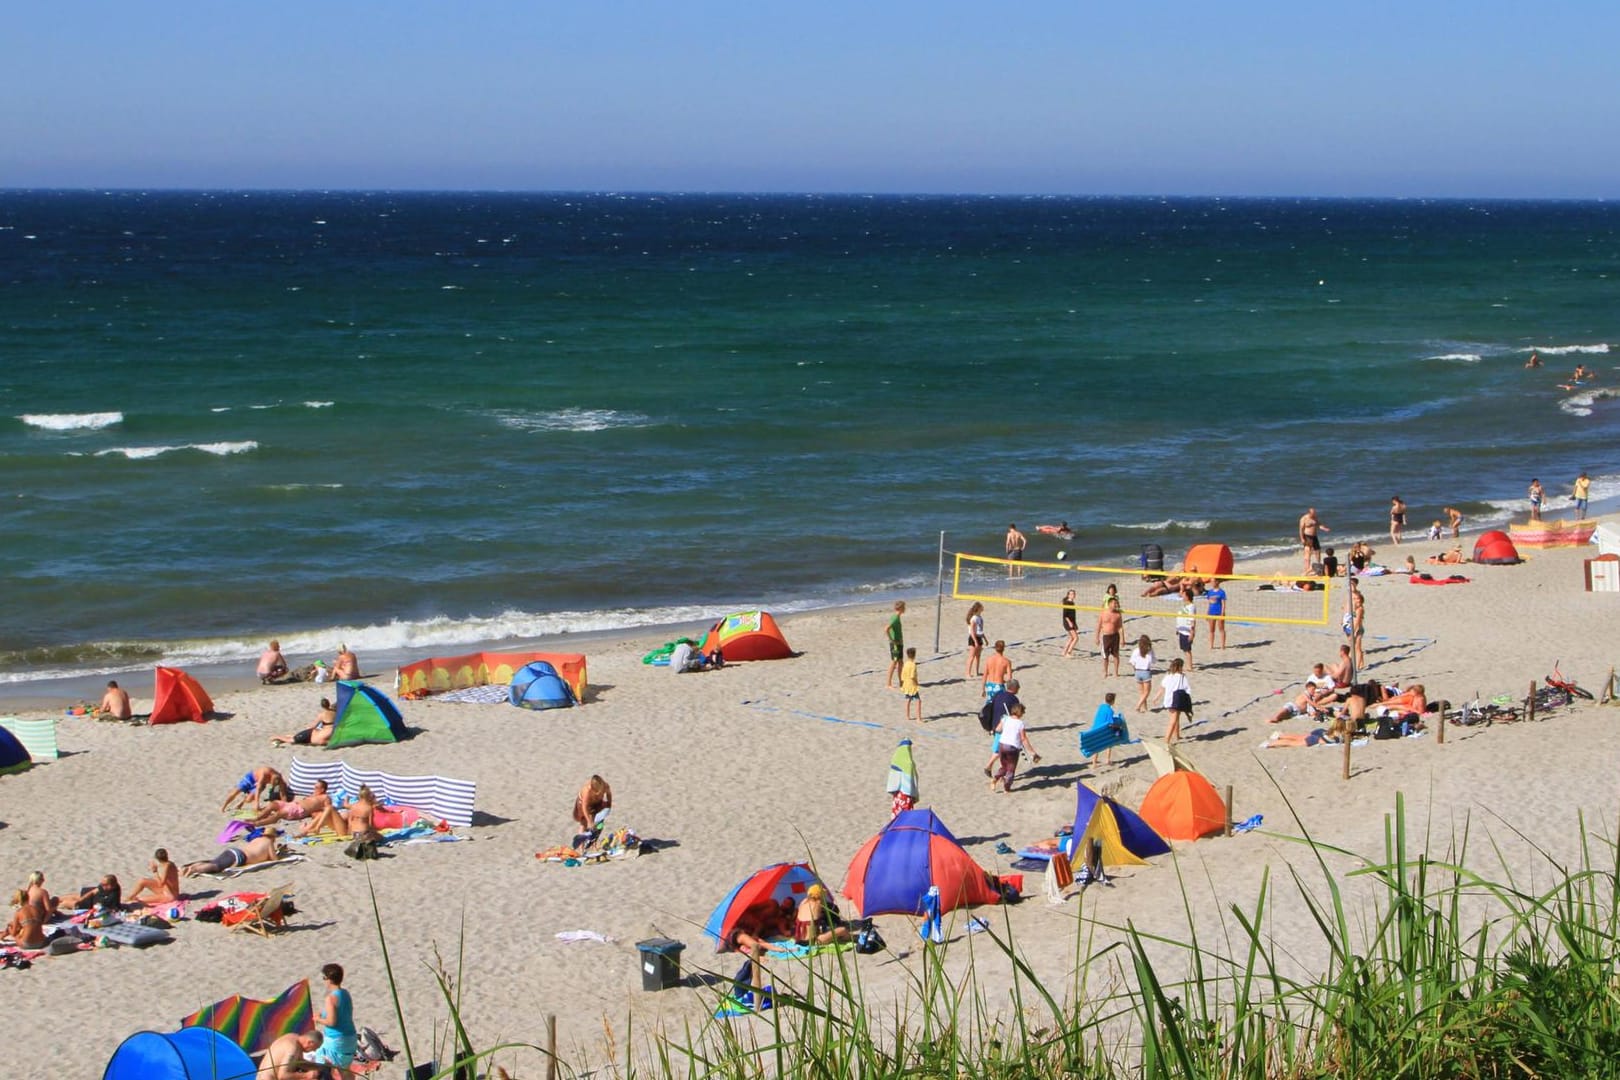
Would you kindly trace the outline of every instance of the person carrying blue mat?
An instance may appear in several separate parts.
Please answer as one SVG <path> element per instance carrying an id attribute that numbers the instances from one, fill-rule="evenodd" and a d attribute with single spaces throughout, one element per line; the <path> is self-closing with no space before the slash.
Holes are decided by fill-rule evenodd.
<path id="1" fill-rule="evenodd" d="M 1103 763 L 1112 765 L 1112 748 L 1132 741 L 1125 718 L 1115 707 L 1116 693 L 1108 692 L 1103 703 L 1097 708 L 1091 729 L 1081 733 L 1079 739 L 1082 756 L 1088 758 L 1107 752 Z"/>

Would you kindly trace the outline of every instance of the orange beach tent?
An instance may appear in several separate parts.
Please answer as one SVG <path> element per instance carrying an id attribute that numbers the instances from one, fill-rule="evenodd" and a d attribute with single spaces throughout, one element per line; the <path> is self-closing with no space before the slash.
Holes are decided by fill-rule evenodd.
<path id="1" fill-rule="evenodd" d="M 1234 565 L 1232 552 L 1228 546 L 1223 544 L 1200 544 L 1191 547 L 1188 551 L 1183 564 L 1183 573 L 1203 577 L 1227 577 L 1232 574 Z"/>
<path id="2" fill-rule="evenodd" d="M 716 647 L 720 648 L 727 662 L 791 658 L 794 654 L 770 612 L 755 610 L 734 613 L 720 620 L 710 629 L 701 646 L 703 654 L 710 654 Z"/>
<path id="3" fill-rule="evenodd" d="M 1160 777 L 1149 790 L 1139 810 L 1140 817 L 1162 836 L 1174 840 L 1192 840 L 1224 831 L 1226 806 L 1209 781 L 1199 773 L 1179 770 Z"/>
<path id="4" fill-rule="evenodd" d="M 207 716 L 215 709 L 211 698 L 194 677 L 181 669 L 157 666 L 155 673 L 154 703 L 149 723 L 154 725 L 180 722 L 188 720 L 201 723 L 207 721 Z"/>

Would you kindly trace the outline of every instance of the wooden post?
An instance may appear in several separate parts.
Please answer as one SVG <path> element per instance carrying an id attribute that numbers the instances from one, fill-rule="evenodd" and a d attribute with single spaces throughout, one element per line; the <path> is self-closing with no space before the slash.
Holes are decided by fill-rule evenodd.
<path id="1" fill-rule="evenodd" d="M 1616 669 L 1611 666 L 1603 690 L 1598 699 L 1598 704 L 1605 704 L 1616 699 L 1615 684 Z"/>
<path id="2" fill-rule="evenodd" d="M 1437 711 L 1437 745 L 1444 745 L 1445 740 L 1446 720 L 1444 708 Z"/>
<path id="3" fill-rule="evenodd" d="M 1535 720 L 1535 701 L 1536 685 L 1533 679 L 1530 684 L 1529 695 L 1527 699 L 1527 719 L 1531 721 Z"/>
<path id="4" fill-rule="evenodd" d="M 1224 836 L 1230 837 L 1233 833 L 1233 785 L 1227 785 L 1225 791 L 1225 809 Z"/>
<path id="5" fill-rule="evenodd" d="M 556 1080 L 557 1074 L 556 1038 L 557 1022 L 555 1014 L 548 1014 L 546 1019 L 547 1041 L 547 1059 L 546 1076 L 547 1080 Z"/>
<path id="6" fill-rule="evenodd" d="M 1347 724 L 1343 737 L 1342 770 L 1342 779 L 1346 781 L 1350 780 L 1352 743 L 1355 732 L 1355 724 Z"/>

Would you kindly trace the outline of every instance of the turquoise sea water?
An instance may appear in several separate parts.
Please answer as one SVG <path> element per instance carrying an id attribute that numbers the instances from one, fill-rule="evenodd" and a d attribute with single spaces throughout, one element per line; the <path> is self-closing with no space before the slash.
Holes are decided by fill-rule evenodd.
<path id="1" fill-rule="evenodd" d="M 1147 540 L 1172 550 L 1209 538 L 1252 553 L 1286 546 L 1303 506 L 1316 505 L 1339 539 L 1383 533 L 1389 496 L 1400 493 L 1421 524 L 1455 501 L 1476 525 L 1506 520 L 1536 475 L 1558 496 L 1584 467 L 1602 496 L 1620 493 L 1616 356 L 1620 207 L 1603 203 L 467 194 L 0 192 L 0 569 L 7 615 L 0 623 L 0 681 L 252 656 L 271 633 L 293 652 L 329 652 L 340 636 L 359 650 L 445 651 L 459 644 L 712 617 L 743 604 L 786 610 L 932 589 L 939 531 L 952 549 L 996 554 L 1007 523 L 1071 522 L 1070 560 L 1124 562 Z M 1597 369 L 1596 385 L 1559 388 L 1577 362 Z M 1522 368 L 1533 348 L 1548 367 Z"/>

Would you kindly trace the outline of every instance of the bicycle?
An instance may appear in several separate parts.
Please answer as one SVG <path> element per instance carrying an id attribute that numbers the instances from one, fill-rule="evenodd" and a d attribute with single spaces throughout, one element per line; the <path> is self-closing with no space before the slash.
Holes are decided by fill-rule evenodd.
<path id="1" fill-rule="evenodd" d="M 1563 676 L 1559 667 L 1559 661 L 1555 661 L 1553 671 L 1544 678 L 1547 686 L 1564 692 L 1574 697 L 1589 701 L 1594 700 L 1594 695 L 1588 691 L 1580 687 L 1571 679 L 1567 679 Z"/>

